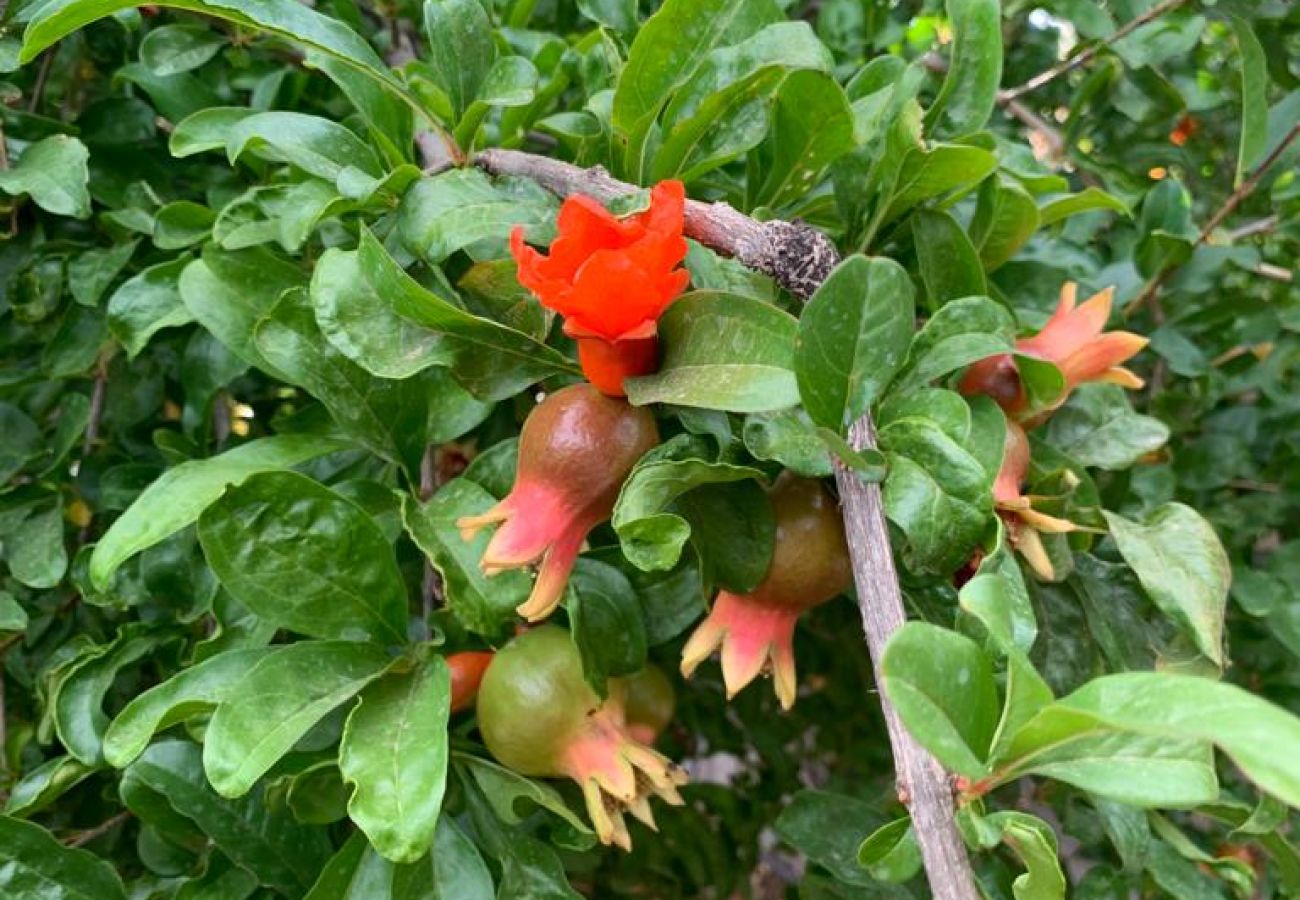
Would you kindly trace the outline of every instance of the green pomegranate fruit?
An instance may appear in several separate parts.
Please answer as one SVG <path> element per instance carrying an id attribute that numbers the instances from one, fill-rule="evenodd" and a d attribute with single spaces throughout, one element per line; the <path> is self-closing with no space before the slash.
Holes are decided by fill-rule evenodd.
<path id="1" fill-rule="evenodd" d="M 610 679 L 609 695 L 603 702 L 585 681 L 578 652 L 566 631 L 556 626 L 543 626 L 518 635 L 496 653 L 484 676 L 478 695 L 478 724 L 487 748 L 499 762 L 521 774 L 539 777 L 569 777 L 579 784 L 599 840 L 630 850 L 631 840 L 624 818 L 625 811 L 654 828 L 649 799 L 653 794 L 676 806 L 682 802 L 676 788 L 686 782 L 685 771 L 632 736 L 628 726 L 625 706 L 626 686 L 622 679 Z"/>

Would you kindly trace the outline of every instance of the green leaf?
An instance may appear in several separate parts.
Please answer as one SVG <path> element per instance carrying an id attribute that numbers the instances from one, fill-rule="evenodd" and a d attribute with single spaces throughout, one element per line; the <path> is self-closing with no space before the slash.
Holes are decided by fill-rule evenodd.
<path id="1" fill-rule="evenodd" d="M 942 87 L 926 115 L 925 125 L 938 136 L 960 137 L 979 131 L 987 122 L 995 105 L 1002 74 L 1003 55 L 1000 0 L 946 0 L 946 11 L 953 30 L 953 51 Z"/>
<path id="2" fill-rule="evenodd" d="M 483 5 L 477 0 L 427 0 L 424 4 L 424 32 L 429 45 L 428 62 L 435 82 L 451 102 L 453 119 L 457 122 L 477 97 L 496 57 L 496 46 L 493 40 L 491 25 Z"/>
<path id="3" fill-rule="evenodd" d="M 5 550 L 10 573 L 15 580 L 31 588 L 42 589 L 52 588 L 61 581 L 68 565 L 68 558 L 63 536 L 64 524 L 61 504 L 56 500 L 53 504 L 32 513 L 15 532 L 5 539 Z"/>
<path id="4" fill-rule="evenodd" d="M 84 306 L 95 306 L 104 292 L 129 262 L 139 242 L 133 240 L 106 249 L 88 250 L 70 259 L 67 270 L 69 288 L 75 300 Z"/>
<path id="5" fill-rule="evenodd" d="M 215 794 L 204 776 L 201 748 L 186 741 L 167 740 L 153 744 L 126 771 L 123 784 L 134 780 L 162 797 L 180 815 L 193 822 L 233 862 L 256 875 L 260 882 L 287 896 L 299 896 L 311 885 L 329 855 L 329 842 L 323 830 L 298 825 L 284 808 L 271 804 L 259 790 L 233 803 Z"/>
<path id="6" fill-rule="evenodd" d="M 249 151 L 274 160 L 282 160 L 331 183 L 338 183 L 348 169 L 355 169 L 373 178 L 378 178 L 383 174 L 380 162 L 373 151 L 350 130 L 325 118 L 295 112 L 270 111 L 243 118 L 231 126 L 226 137 L 226 153 L 232 163 Z"/>
<path id="7" fill-rule="evenodd" d="M 627 559 L 639 568 L 648 571 L 668 570 L 675 565 L 691 532 L 691 524 L 673 507 L 674 501 L 701 485 L 724 483 L 751 479 L 764 480 L 763 473 L 753 468 L 710 459 L 703 440 L 692 435 L 682 435 L 657 447 L 640 460 L 621 488 L 611 521 Z"/>
<path id="8" fill-rule="evenodd" d="M 562 823 L 563 828 L 553 830 L 551 836 L 561 846 L 582 850 L 590 848 L 595 842 L 595 835 L 580 817 L 569 808 L 556 790 L 545 783 L 525 777 L 493 762 L 458 751 L 453 751 L 453 758 L 463 773 L 468 773 L 499 820 L 508 825 L 518 825 L 537 809 L 544 810 Z"/>
<path id="9" fill-rule="evenodd" d="M 776 462 L 804 477 L 815 478 L 829 477 L 833 472 L 830 453 L 805 411 L 798 409 L 771 414 L 759 414 L 747 416 L 741 433 L 746 449 L 757 459 Z"/>
<path id="10" fill-rule="evenodd" d="M 1005 308 L 985 297 L 969 297 L 949 302 L 938 310 L 913 338 L 906 365 L 896 381 L 895 390 L 900 392 L 922 385 L 987 357 L 1011 351 L 1014 347 L 1015 322 Z"/>
<path id="11" fill-rule="evenodd" d="M 251 648 L 226 651 L 185 669 L 133 699 L 113 720 L 103 737 L 103 755 L 106 763 L 121 769 L 132 763 L 145 750 L 154 734 L 189 718 L 210 712 L 225 698 L 231 686 L 244 676 L 250 668 L 272 651 L 266 648 Z"/>
<path id="12" fill-rule="evenodd" d="M 537 92 L 538 72 L 533 63 L 521 56 L 506 56 L 498 59 L 488 72 L 480 91 L 480 98 L 472 103 L 456 129 L 455 136 L 458 145 L 464 149 L 472 148 L 480 126 L 492 108 L 526 107 L 534 101 Z"/>
<path id="13" fill-rule="evenodd" d="M 790 407 L 799 403 L 793 368 L 793 355 L 797 322 L 793 317 L 777 308 L 744 296 L 699 290 L 677 300 L 658 323 L 664 358 L 658 373 L 626 380 L 625 385 L 631 403 L 642 405 L 656 402 L 736 412 L 760 412 Z"/>
<path id="14" fill-rule="evenodd" d="M 325 337 L 317 325 L 305 290 L 288 292 L 255 330 L 256 342 L 260 353 L 286 375 L 286 380 L 302 387 L 323 403 L 340 427 L 375 454 L 405 468 L 408 473 L 417 473 L 429 436 L 431 380 L 441 380 L 441 376 L 420 374 L 401 380 L 380 379 L 341 354 Z M 469 412 L 486 415 L 486 407 L 476 406 Z"/>
<path id="15" fill-rule="evenodd" d="M 766 139 L 754 153 L 757 171 L 764 173 L 763 179 L 749 182 L 747 186 L 747 203 L 751 206 L 780 207 L 800 200 L 812 190 L 823 171 L 836 159 L 854 148 L 854 120 L 853 111 L 843 90 L 832 75 L 814 70 L 801 70 L 791 74 L 782 82 L 772 114 L 772 123 Z"/>
<path id="16" fill-rule="evenodd" d="M 962 297 L 985 295 L 988 291 L 983 268 L 978 252 L 963 228 L 949 213 L 939 210 L 922 209 L 917 211 L 912 220 L 913 237 L 921 277 L 931 309 L 936 309 L 949 301 Z"/>
<path id="17" fill-rule="evenodd" d="M 0 591 L 0 632 L 21 632 L 26 630 L 28 623 L 28 614 L 9 591 Z"/>
<path id="18" fill-rule="evenodd" d="M 555 373 L 578 373 L 577 367 L 563 355 L 529 336 L 491 320 L 472 315 L 417 284 L 395 262 L 369 232 L 363 231 L 358 251 L 328 250 L 318 265 L 318 271 L 327 270 L 317 278 L 331 280 L 330 290 L 354 290 L 359 296 L 349 304 L 357 307 L 370 302 L 390 307 L 399 317 L 437 333 L 439 343 L 429 354 L 436 354 L 437 364 L 449 367 L 459 382 L 481 400 L 492 401 L 508 398 L 529 385 Z"/>
<path id="19" fill-rule="evenodd" d="M 12 196 L 27 194 L 39 206 L 51 214 L 84 219 L 91 215 L 91 198 L 87 188 L 89 179 L 88 164 L 89 153 L 85 145 L 76 138 L 58 134 L 31 144 L 11 168 L 0 170 L 0 190 Z"/>
<path id="20" fill-rule="evenodd" d="M 360 690 L 383 674 L 393 660 L 376 645 L 341 641 L 305 641 L 279 647 L 256 663 L 240 680 L 227 688 L 204 737 L 203 767 L 212 786 L 224 797 L 240 798 L 325 715 L 354 697 Z"/>
<path id="21" fill-rule="evenodd" d="M 915 147 L 907 151 L 902 161 L 882 222 L 890 222 L 922 202 L 977 184 L 997 168 L 997 157 L 988 151 L 974 146 L 955 144 L 937 144 L 926 150 Z"/>
<path id="22" fill-rule="evenodd" d="M 607 679 L 612 676 L 630 675 L 646 667 L 647 639 L 640 606 L 629 580 L 615 567 L 589 559 L 580 559 L 569 582 L 573 591 L 567 605 L 573 641 L 581 657 L 585 679 L 601 698 L 607 694 Z"/>
<path id="23" fill-rule="evenodd" d="M 12 786 L 3 811 L 7 815 L 17 818 L 25 818 L 48 807 L 64 794 L 83 781 L 97 770 L 93 767 L 87 766 L 70 755 L 55 756 L 25 773 L 21 780 Z"/>
<path id="24" fill-rule="evenodd" d="M 875 879 L 889 883 L 900 884 L 910 880 L 920 870 L 922 862 L 920 852 L 909 816 L 893 821 L 879 828 L 864 840 L 858 850 L 858 861 L 870 874 Z"/>
<path id="25" fill-rule="evenodd" d="M 66 848 L 41 826 L 0 815 L 0 893 L 15 900 L 126 900 L 127 895 L 121 881 L 110 865 L 89 851 Z"/>
<path id="26" fill-rule="evenodd" d="M 1059 862 L 1056 836 L 1050 825 L 1034 816 L 1014 811 L 1003 811 L 987 817 L 1001 829 L 1001 838 L 1021 860 L 1027 871 L 1015 879 L 1012 886 L 1015 900 L 1065 900 L 1067 883 Z"/>
<path id="27" fill-rule="evenodd" d="M 1300 720 L 1281 708 L 1238 687 L 1194 676 L 1149 672 L 1134 672 L 1099 677 L 1043 710 L 1016 734 L 1009 756 L 1012 761 L 1028 758 L 1043 748 L 1091 738 L 1100 731 L 1115 730 L 1175 741 L 1200 741 L 1212 743 L 1229 756 L 1259 788 L 1293 807 L 1300 806 L 1300 758 L 1275 750 L 1300 739 Z"/>
<path id="28" fill-rule="evenodd" d="M 304 283 L 304 277 L 298 269 L 264 249 L 256 248 L 230 252 L 210 245 L 204 248 L 202 259 L 190 263 L 182 272 L 179 284 L 182 301 L 196 320 L 224 345 L 246 362 L 284 380 L 283 375 L 264 358 L 253 340 L 256 323 L 271 311 L 283 293 Z"/>
<path id="29" fill-rule="evenodd" d="M 149 634 L 139 623 L 125 626 L 113 642 L 69 671 L 57 688 L 53 701 L 55 730 L 60 740 L 70 753 L 86 765 L 97 766 L 104 762 L 103 743 L 109 720 L 103 709 L 105 696 L 121 670 L 156 651 L 166 638 L 159 634 Z"/>
<path id="30" fill-rule="evenodd" d="M 859 866 L 859 848 L 874 832 L 887 825 L 887 819 L 872 805 L 856 797 L 824 791 L 803 789 L 795 793 L 774 824 L 774 829 L 779 837 L 832 874 L 836 880 L 850 885 L 872 886 L 872 877 Z"/>
<path id="31" fill-rule="evenodd" d="M 1163 612 L 1192 638 L 1197 648 L 1220 667 L 1224 666 L 1223 633 L 1225 609 L 1230 579 L 1230 565 L 1222 545 L 1208 522 L 1196 511 L 1180 503 L 1167 503 L 1157 508 L 1140 524 L 1108 511 L 1103 512 L 1119 551 L 1137 575 L 1145 591 Z"/>
<path id="32" fill-rule="evenodd" d="M 407 495 L 403 497 L 402 516 L 404 527 L 440 575 L 447 604 L 459 622 L 471 631 L 488 636 L 497 636 L 515 618 L 514 609 L 527 599 L 533 584 L 524 570 L 510 570 L 488 578 L 478 565 L 492 534 L 483 529 L 469 541 L 463 539 L 455 523 L 460 517 L 483 514 L 498 500 L 469 478 L 458 478 L 443 486 L 426 503 L 420 504 Z"/>
<path id="33" fill-rule="evenodd" d="M 666 0 L 638 31 L 633 41 L 614 93 L 612 108 L 612 124 L 626 142 L 624 172 L 638 182 L 648 160 L 646 152 L 647 138 L 659 114 L 677 89 L 691 80 L 714 49 L 743 41 L 765 26 L 784 20 L 784 15 L 772 0 Z"/>
<path id="34" fill-rule="evenodd" d="M 803 405 L 814 422 L 838 432 L 871 408 L 885 390 L 905 359 L 914 323 L 914 288 L 904 269 L 890 259 L 853 256 L 842 262 L 816 291 L 800 319 L 794 364 Z"/>
<path id="35" fill-rule="evenodd" d="M 909 732 L 949 770 L 976 780 L 990 773 L 984 761 L 997 723 L 998 699 L 990 661 L 981 649 L 968 638 L 927 623 L 909 622 L 890 639 L 881 662 L 882 686 Z"/>
<path id="36" fill-rule="evenodd" d="M 1047 426 L 1047 440 L 1082 465 L 1112 470 L 1122 470 L 1134 465 L 1143 457 L 1165 445 L 1169 438 L 1169 428 L 1160 420 L 1134 412 L 1123 389 L 1115 385 L 1087 384 L 1075 389 L 1066 405 L 1054 413 Z"/>
<path id="37" fill-rule="evenodd" d="M 1077 193 L 1057 197 L 1043 202 L 1038 208 L 1038 218 L 1039 226 L 1044 228 L 1073 215 L 1098 210 L 1111 210 L 1131 217 L 1131 212 L 1124 202 L 1099 188 L 1090 186 Z"/>
<path id="38" fill-rule="evenodd" d="M 106 590 L 119 566 L 130 557 L 195 522 L 203 511 L 219 498 L 228 485 L 237 485 L 253 474 L 297 465 L 322 455 L 343 449 L 347 446 L 328 439 L 307 435 L 283 435 L 256 440 L 209 459 L 188 461 L 170 469 L 148 487 L 114 523 L 95 547 L 89 566 L 90 583 L 99 591 Z"/>
<path id="39" fill-rule="evenodd" d="M 986 180 L 981 187 L 975 214 L 970 225 L 970 235 L 986 271 L 992 271 L 1011 259 L 1036 231 L 1039 224 L 1038 208 L 1032 196 L 1015 181 L 1001 179 L 995 176 Z"/>
<path id="40" fill-rule="evenodd" d="M 155 333 L 162 329 L 187 324 L 194 318 L 184 305 L 179 290 L 179 277 L 189 261 L 183 257 L 172 261 L 149 267 L 122 284 L 109 299 L 107 309 L 108 327 L 113 336 L 123 344 L 130 358 L 136 357 Z"/>
<path id="41" fill-rule="evenodd" d="M 663 114 L 664 140 L 655 153 L 652 174 L 654 181 L 674 176 L 688 182 L 708 171 L 732 160 L 758 144 L 767 132 L 771 99 L 786 74 L 803 68 L 829 72 L 832 62 L 826 49 L 805 22 L 783 22 L 766 27 L 752 37 L 733 46 L 716 49 L 709 54 L 692 79 L 677 92 Z"/>
<path id="42" fill-rule="evenodd" d="M 225 588 L 246 607 L 266 621 L 312 637 L 347 640 L 373 639 L 390 645 L 406 642 L 407 594 L 391 545 L 374 521 L 360 507 L 312 479 L 290 472 L 268 472 L 255 475 L 228 491 L 199 517 L 198 529 L 205 556 Z"/>
<path id="43" fill-rule="evenodd" d="M 1268 108 L 1267 95 L 1269 80 L 1265 52 L 1249 22 L 1234 14 L 1230 20 L 1241 58 L 1242 108 L 1241 132 L 1234 182 L 1234 187 L 1239 186 L 1261 157 L 1268 143 Z"/>
<path id="44" fill-rule="evenodd" d="M 448 761 L 447 724 L 450 706 L 450 674 L 444 658 L 435 655 L 411 672 L 391 674 L 365 688 L 348 719 L 339 750 L 339 767 L 345 780 L 356 788 L 348 804 L 349 815 L 383 857 L 395 863 L 414 863 L 430 850 L 442 804 Z"/>
<path id="45" fill-rule="evenodd" d="M 531 241 L 549 240 L 553 232 L 555 200 L 533 182 L 522 179 L 503 178 L 494 181 L 477 168 L 462 168 L 421 179 L 404 195 L 399 211 L 399 232 L 402 242 L 412 252 L 436 266 L 457 251 L 484 241 L 493 241 L 503 249 L 513 226 L 524 226 L 526 238 Z"/>
<path id="46" fill-rule="evenodd" d="M 139 52 L 141 62 L 157 76 L 170 76 L 190 71 L 203 65 L 214 57 L 228 43 L 221 33 L 200 25 L 175 24 L 162 26 L 149 31 L 140 42 Z"/>

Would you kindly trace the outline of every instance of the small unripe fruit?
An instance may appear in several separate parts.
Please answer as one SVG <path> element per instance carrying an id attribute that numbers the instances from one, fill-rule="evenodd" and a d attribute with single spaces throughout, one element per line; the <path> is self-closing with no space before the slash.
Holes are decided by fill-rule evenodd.
<path id="1" fill-rule="evenodd" d="M 625 692 L 624 704 L 628 728 L 633 737 L 645 744 L 652 745 L 674 717 L 676 700 L 674 688 L 662 669 L 650 662 L 639 671 L 621 679 Z"/>
<path id="2" fill-rule="evenodd" d="M 796 477 L 784 472 L 769 493 L 777 526 L 772 559 L 764 580 L 746 595 L 720 591 L 710 613 L 683 648 L 682 673 L 688 678 L 702 661 L 720 646 L 724 679 L 729 699 L 767 668 L 772 671 L 776 693 L 784 710 L 793 707 L 797 689 L 793 644 L 794 627 L 800 614 L 831 599 L 850 585 L 852 574 L 842 520 L 835 502 L 818 481 Z"/>
<path id="3" fill-rule="evenodd" d="M 457 713 L 473 706 L 484 674 L 493 657 L 494 653 L 485 651 L 468 651 L 448 655 L 446 661 L 450 671 L 451 689 L 451 713 Z"/>
<path id="4" fill-rule="evenodd" d="M 630 837 L 622 815 L 627 811 L 654 828 L 649 798 L 653 794 L 676 806 L 682 802 L 676 788 L 686 781 L 683 770 L 630 735 L 624 706 L 626 686 L 621 679 L 609 679 L 609 696 L 602 701 L 584 679 L 579 654 L 568 633 L 557 626 L 545 626 L 520 633 L 496 654 L 488 668 L 479 691 L 478 724 L 487 748 L 499 762 L 521 774 L 539 777 L 569 777 L 579 784 L 600 841 L 630 849 Z"/>
<path id="5" fill-rule="evenodd" d="M 456 523 L 467 540 L 483 527 L 502 523 L 483 555 L 480 567 L 489 575 L 538 563 L 538 577 L 529 599 L 516 611 L 531 622 L 547 618 L 558 606 L 570 573 L 589 531 L 611 515 L 621 487 L 637 460 L 660 441 L 654 417 L 647 409 L 632 407 L 624 400 L 607 396 L 588 383 L 569 386 L 547 397 L 528 417 L 521 432 L 516 482 L 511 494 L 486 513 L 462 518 Z"/>

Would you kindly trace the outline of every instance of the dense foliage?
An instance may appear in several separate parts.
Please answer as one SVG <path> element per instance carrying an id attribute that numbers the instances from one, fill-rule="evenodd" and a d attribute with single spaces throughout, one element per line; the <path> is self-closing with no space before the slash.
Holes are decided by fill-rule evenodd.
<path id="1" fill-rule="evenodd" d="M 1300 6 L 1283 0 L 898 0 L 171 0 L 12 0 L 3 11 L 0 288 L 0 892 L 6 898 L 778 898 L 927 897 L 919 850 L 896 786 L 881 700 L 954 776 L 960 830 L 988 898 L 1300 897 L 1300 855 L 1290 839 L 1300 801 L 1300 378 Z M 675 185 L 761 219 L 803 220 L 832 238 L 845 259 L 809 301 L 693 241 L 681 276 Z M 827 603 L 846 579 L 836 523 L 807 511 L 832 509 L 835 468 L 881 486 L 908 616 L 874 675 L 851 590 Z M 514 148 L 662 189 L 558 222 L 561 200 L 532 178 L 483 172 L 475 150 Z M 608 394 L 603 420 L 639 422 L 626 441 L 519 440 L 525 420 L 584 374 Z M 552 520 L 536 591 L 518 532 Z M 873 412 L 880 448 L 853 450 L 847 424 Z M 489 671 L 482 731 L 471 695 L 491 650 L 513 663 Z M 556 495 L 583 514 L 545 520 Z M 550 623 L 516 638 L 525 614 Z"/>

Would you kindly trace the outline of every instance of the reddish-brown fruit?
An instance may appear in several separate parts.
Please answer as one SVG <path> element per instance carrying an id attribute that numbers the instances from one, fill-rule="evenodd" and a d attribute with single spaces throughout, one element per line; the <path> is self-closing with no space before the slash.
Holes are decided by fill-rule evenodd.
<path id="1" fill-rule="evenodd" d="M 770 492 L 776 523 L 776 534 L 771 564 L 764 580 L 747 595 L 720 591 L 710 613 L 683 648 L 682 674 L 689 677 L 703 660 L 721 646 L 723 673 L 729 699 L 767 668 L 773 673 L 776 693 L 784 709 L 793 707 L 797 687 L 792 637 L 797 619 L 805 611 L 830 600 L 849 586 L 852 574 L 842 521 L 836 503 L 818 481 L 800 478 L 784 472 Z"/>
<path id="2" fill-rule="evenodd" d="M 483 514 L 461 518 L 456 524 L 467 541 L 482 527 L 502 523 L 483 555 L 480 567 L 489 575 L 538 563 L 538 576 L 531 595 L 516 611 L 530 621 L 545 619 L 558 605 L 573 566 L 589 531 L 610 516 L 623 483 L 637 460 L 660 441 L 653 415 L 584 383 L 573 385 L 548 396 L 528 417 L 521 432 L 515 487 L 505 499 Z"/>
<path id="3" fill-rule="evenodd" d="M 451 689 L 451 713 L 457 713 L 473 706 L 484 674 L 494 654 L 486 651 L 467 651 L 449 655 L 446 659 L 450 671 Z"/>
<path id="4" fill-rule="evenodd" d="M 572 778 L 581 787 L 591 819 L 601 842 L 630 849 L 630 838 L 623 815 L 627 812 L 654 828 L 649 799 L 653 794 L 676 806 L 682 804 L 677 788 L 687 781 L 682 769 L 632 736 L 628 727 L 625 706 L 627 687 L 623 679 L 610 679 L 608 697 L 602 701 L 584 679 L 580 657 L 567 631 L 549 624 L 516 636 L 496 654 L 481 684 L 478 703 L 478 724 L 487 748 L 498 761 L 517 772 L 528 776 Z"/>

